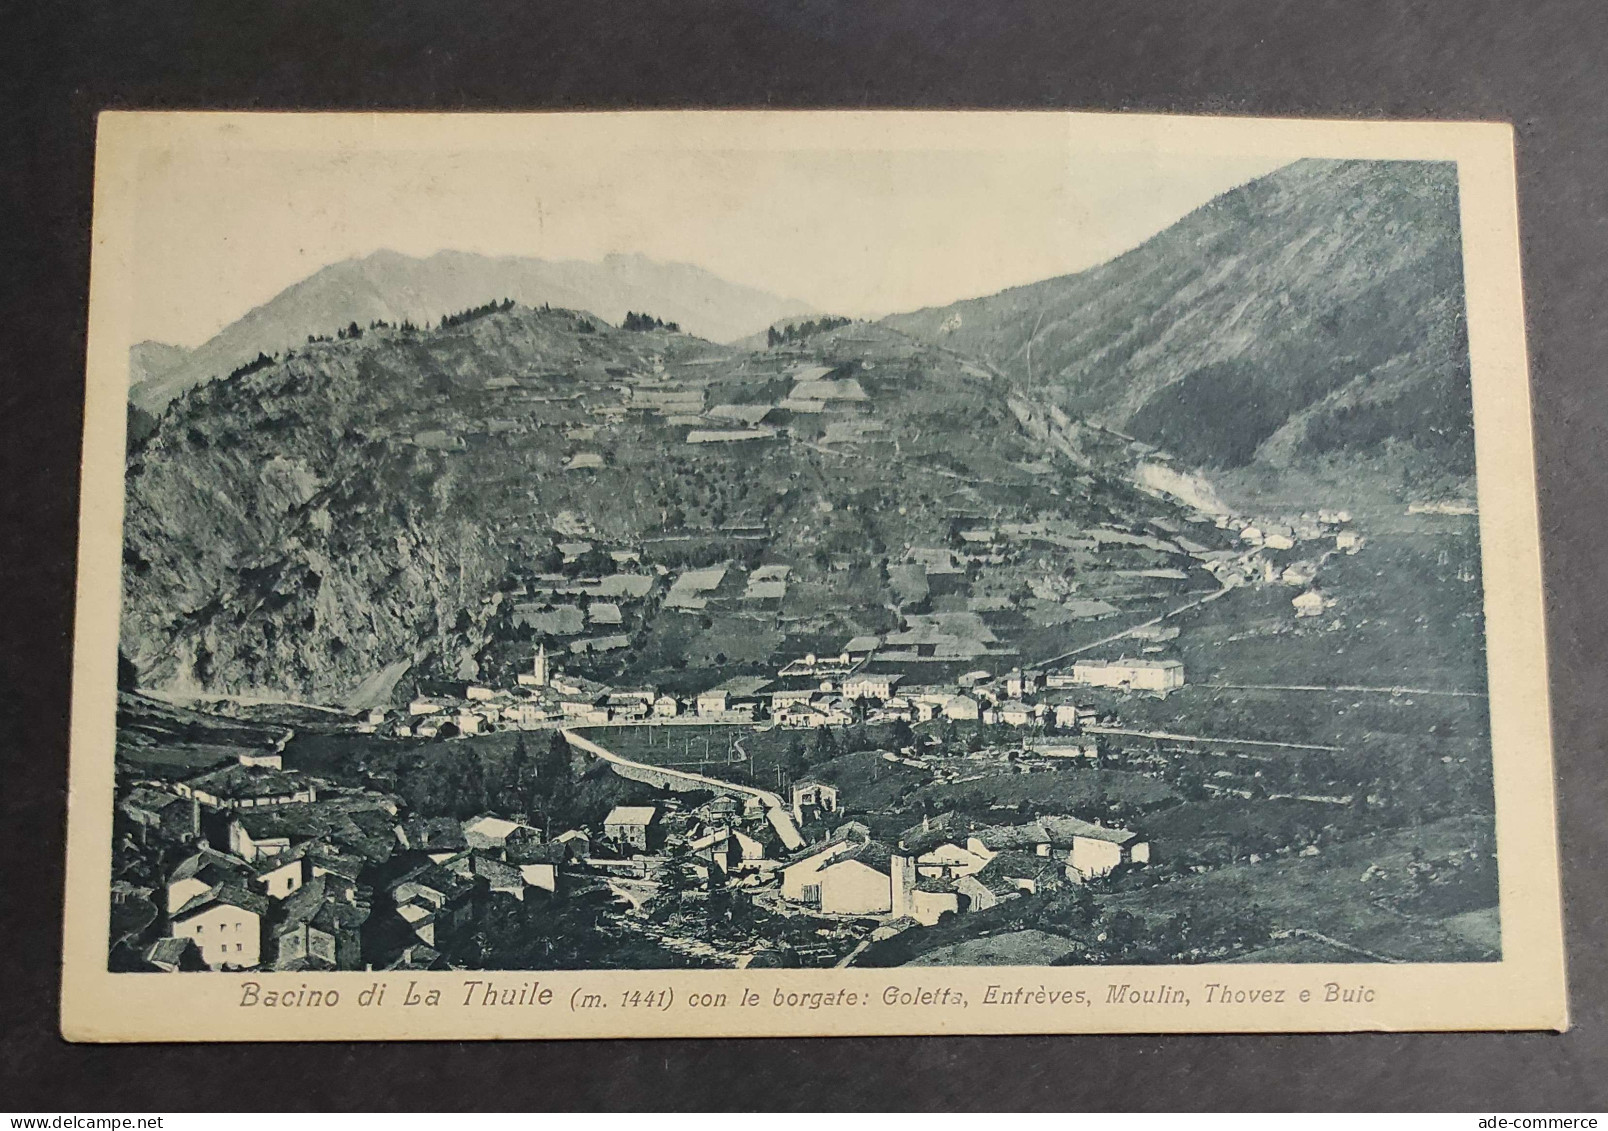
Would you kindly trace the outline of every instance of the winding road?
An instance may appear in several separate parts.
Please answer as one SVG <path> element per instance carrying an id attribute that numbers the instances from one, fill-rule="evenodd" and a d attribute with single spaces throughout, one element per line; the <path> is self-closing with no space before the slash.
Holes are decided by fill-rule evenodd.
<path id="1" fill-rule="evenodd" d="M 1130 636 L 1141 629 L 1157 625 L 1168 619 L 1219 599 L 1238 586 L 1226 586 L 1144 622 L 1130 626 L 1114 634 L 1081 646 L 1063 654 L 1038 662 L 1035 666 L 1046 667 L 1055 665 L 1088 651 Z"/>
<path id="2" fill-rule="evenodd" d="M 802 847 L 805 842 L 780 795 L 765 790 L 674 768 L 632 761 L 612 752 L 568 728 L 560 728 L 560 732 L 570 744 L 616 766 L 628 767 L 682 780 L 717 792 L 731 793 L 758 798 L 766 808 L 768 818 L 786 849 L 793 850 Z"/>

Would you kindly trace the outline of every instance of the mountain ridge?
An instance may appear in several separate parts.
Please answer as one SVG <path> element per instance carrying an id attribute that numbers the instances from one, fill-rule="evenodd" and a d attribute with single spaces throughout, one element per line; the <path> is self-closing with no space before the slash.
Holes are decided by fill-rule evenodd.
<path id="1" fill-rule="evenodd" d="M 1453 479 L 1472 475 L 1472 432 L 1455 165 L 1430 162 L 1331 161 L 1309 158 L 1230 190 L 1123 255 L 1087 270 L 943 306 L 886 317 L 883 324 L 984 360 L 1071 414 L 1116 429 L 1174 453 L 1185 463 L 1227 473 L 1295 471 L 1338 451 L 1358 465 L 1375 462 L 1381 475 L 1399 486 L 1438 469 Z"/>
<path id="2" fill-rule="evenodd" d="M 811 313 L 809 304 L 729 281 L 693 264 L 655 261 L 639 254 L 610 253 L 598 261 L 546 259 L 443 250 L 422 258 L 386 249 L 324 266 L 241 316 L 201 345 L 178 356 L 158 352 L 145 342 L 131 351 L 131 400 L 141 409 L 155 414 L 186 389 L 226 374 L 262 354 L 272 356 L 304 343 L 309 335 L 329 335 L 353 322 L 364 328 L 375 322 L 432 324 L 443 316 L 504 297 L 529 306 L 547 305 L 587 311 L 603 321 L 618 323 L 629 310 L 643 311 L 679 324 L 691 334 L 721 343 L 763 330 L 778 319 Z"/>
<path id="3" fill-rule="evenodd" d="M 433 676 L 480 678 L 528 661 L 528 634 L 510 620 L 523 593 L 558 568 L 557 543 L 583 541 L 632 551 L 657 592 L 652 567 L 787 565 L 787 606 L 699 625 L 699 617 L 644 614 L 614 632 L 632 633 L 629 680 L 659 683 L 698 662 L 773 667 L 786 622 L 802 653 L 896 625 L 888 609 L 912 598 L 902 547 L 947 545 L 953 515 L 1046 509 L 1090 522 L 1162 506 L 1120 479 L 1047 464 L 1042 439 L 1021 426 L 1005 380 L 876 324 L 851 323 L 779 349 L 747 353 L 662 329 L 635 331 L 600 325 L 580 311 L 499 306 L 439 329 L 375 328 L 355 338 L 306 344 L 292 355 L 189 390 L 128 454 L 122 641 L 143 685 L 177 694 L 272 694 L 344 703 L 376 673 L 400 664 Z"/>

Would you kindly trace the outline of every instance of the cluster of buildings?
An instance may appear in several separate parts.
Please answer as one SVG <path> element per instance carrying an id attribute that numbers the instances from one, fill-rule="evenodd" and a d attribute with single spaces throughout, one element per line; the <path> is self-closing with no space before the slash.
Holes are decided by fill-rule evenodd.
<path id="1" fill-rule="evenodd" d="M 143 893 L 156 905 L 158 936 L 141 951 L 148 966 L 163 970 L 262 968 L 286 970 L 358 968 L 363 960 L 363 933 L 373 910 L 372 869 L 390 859 L 396 850 L 399 802 L 390 796 L 365 790 L 337 789 L 283 767 L 278 753 L 250 753 L 227 765 L 175 784 L 137 784 L 118 805 L 139 841 L 183 849 L 185 854 L 168 870 L 160 892 Z"/>
<path id="2" fill-rule="evenodd" d="M 522 900 L 535 890 L 557 898 L 608 889 L 628 900 L 642 897 L 641 884 L 664 865 L 666 847 L 684 850 L 703 879 L 751 872 L 785 848 L 764 806 L 751 796 L 721 795 L 690 811 L 672 797 L 657 805 L 617 805 L 595 829 L 569 829 L 549 838 L 527 823 L 488 812 L 463 821 L 407 815 L 398 797 L 369 790 L 340 788 L 283 767 L 277 754 L 243 754 L 237 761 L 177 784 L 136 784 L 118 804 L 132 839 L 178 858 L 153 889 L 121 881 L 113 886 L 114 901 L 146 900 L 156 911 L 137 947 L 145 968 L 165 971 L 251 969 L 278 971 L 440 967 L 451 944 L 476 924 L 489 896 L 500 893 Z M 815 815 L 823 799 L 800 799 L 800 811 Z"/>
<path id="3" fill-rule="evenodd" d="M 682 361 L 683 376 L 668 376 L 662 358 L 654 357 L 651 372 L 638 374 L 630 381 L 616 386 L 620 400 L 595 407 L 594 413 L 614 422 L 639 413 L 658 418 L 670 427 L 686 427 L 685 442 L 690 445 L 719 444 L 774 440 L 790 429 L 785 425 L 795 417 L 831 416 L 823 442 L 855 442 L 878 430 L 854 426 L 853 415 L 869 410 L 869 396 L 854 376 L 834 376 L 835 367 L 815 364 L 792 365 L 786 372 L 792 384 L 784 397 L 762 403 L 710 403 L 706 384 L 695 375 L 696 361 Z"/>
<path id="4" fill-rule="evenodd" d="M 651 687 L 612 687 L 554 667 L 543 644 L 538 647 L 531 672 L 519 674 L 515 687 L 500 688 L 472 683 L 440 684 L 411 700 L 400 714 L 377 708 L 357 725 L 362 732 L 426 738 L 485 733 L 493 730 L 654 723 L 750 724 L 768 721 L 781 728 L 806 730 L 848 726 L 858 721 L 923 723 L 936 719 L 1018 727 L 1075 729 L 1090 708 L 1080 706 L 1074 693 L 1077 688 L 1102 688 L 1164 696 L 1185 686 L 1182 661 L 1144 657 L 1077 661 L 1065 670 L 1050 672 L 1018 668 L 1001 677 L 981 668 L 961 675 L 952 683 L 913 683 L 901 672 L 869 667 L 871 657 L 885 658 L 882 636 L 855 637 L 838 656 L 803 655 L 782 666 L 775 676 L 734 676 L 693 696 L 679 697 Z M 1153 625 L 1150 635 L 1138 629 L 1136 640 L 1167 639 L 1177 630 Z"/>
<path id="5" fill-rule="evenodd" d="M 781 898 L 830 916 L 884 916 L 892 920 L 909 919 L 930 927 L 944 916 L 984 910 L 1026 894 L 1105 877 L 1124 865 L 1140 865 L 1150 861 L 1149 843 L 1134 832 L 1065 816 L 1046 817 L 1020 824 L 965 830 L 954 813 L 905 831 L 894 845 L 877 840 L 863 823 L 850 821 L 781 869 Z"/>
<path id="6" fill-rule="evenodd" d="M 1318 616 L 1335 603 L 1317 587 L 1318 573 L 1326 557 L 1337 552 L 1353 556 L 1364 547 L 1366 539 L 1352 526 L 1349 511 L 1322 509 L 1293 516 L 1258 518 L 1218 516 L 1217 526 L 1235 535 L 1240 548 L 1208 551 L 1200 555 L 1204 566 L 1224 585 L 1257 584 L 1289 586 L 1299 591 L 1290 601 L 1298 619 Z"/>
<path id="7" fill-rule="evenodd" d="M 113 898 L 149 900 L 158 913 L 137 950 L 147 970 L 439 969 L 456 941 L 474 929 L 491 895 L 525 899 L 535 890 L 555 899 L 595 890 L 637 909 L 670 887 L 745 885 L 789 913 L 874 918 L 886 924 L 926 924 L 1060 884 L 1085 882 L 1149 860 L 1149 845 L 1131 831 L 1060 815 L 1007 826 L 965 828 L 954 813 L 910 829 L 889 845 L 856 820 L 840 823 L 841 791 L 825 780 L 796 781 L 783 805 L 795 824 L 780 830 L 768 794 L 700 778 L 710 788 L 701 803 L 667 791 L 650 803 L 616 805 L 596 827 L 568 829 L 550 838 L 523 820 L 486 812 L 464 821 L 408 815 L 398 798 L 375 790 L 340 787 L 283 767 L 279 754 L 258 752 L 179 783 L 138 783 L 119 803 L 131 838 L 179 850 L 156 890 L 116 885 Z M 1011 690 L 1030 695 L 1035 674 L 1012 673 Z M 822 830 L 813 844 L 796 835 L 800 827 Z"/>

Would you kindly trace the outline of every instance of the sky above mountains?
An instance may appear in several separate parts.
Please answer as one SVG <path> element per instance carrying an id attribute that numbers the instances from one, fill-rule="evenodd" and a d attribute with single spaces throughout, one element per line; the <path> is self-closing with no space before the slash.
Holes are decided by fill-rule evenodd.
<path id="1" fill-rule="evenodd" d="M 1214 196 L 1284 163 L 1265 154 L 1104 151 L 1072 145 L 1055 115 L 1018 115 L 1009 128 L 952 128 L 878 140 L 875 124 L 799 142 L 766 129 L 708 131 L 621 129 L 605 117 L 547 118 L 530 135 L 493 145 L 390 147 L 383 137 L 365 145 L 229 144 L 227 138 L 153 149 L 140 164 L 136 194 L 136 289 L 128 338 L 196 346 L 250 309 L 328 264 L 384 249 L 425 256 L 441 249 L 593 261 L 618 252 L 694 264 L 729 280 L 836 313 L 867 318 L 934 305 L 1085 269 L 1131 248 Z"/>

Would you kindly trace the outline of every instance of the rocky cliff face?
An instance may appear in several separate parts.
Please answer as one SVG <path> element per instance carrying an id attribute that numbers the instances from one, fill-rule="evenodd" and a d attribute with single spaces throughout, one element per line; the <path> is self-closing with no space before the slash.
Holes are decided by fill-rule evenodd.
<path id="1" fill-rule="evenodd" d="M 891 317 L 887 323 L 918 337 L 987 359 L 1029 389 L 1040 390 L 1075 417 L 1086 417 L 1167 449 L 1191 465 L 1217 469 L 1284 470 L 1337 459 L 1348 469 L 1399 477 L 1415 468 L 1465 477 L 1472 473 L 1473 448 L 1455 165 L 1439 163 L 1306 160 L 1225 194 L 1132 251 L 1095 269 L 944 307 Z"/>
<path id="2" fill-rule="evenodd" d="M 534 358 L 566 355 L 581 321 L 564 311 L 493 318 L 432 335 L 380 334 L 310 350 L 285 362 L 194 390 L 167 409 L 151 438 L 130 448 L 125 526 L 123 648 L 138 669 L 141 685 L 190 692 L 284 694 L 339 701 L 380 668 L 409 658 L 440 674 L 473 676 L 472 658 L 459 670 L 454 658 L 474 655 L 498 601 L 495 586 L 506 565 L 495 524 L 487 522 L 472 461 L 456 461 L 414 438 L 429 427 L 466 427 L 462 408 L 494 375 L 526 371 Z"/>

